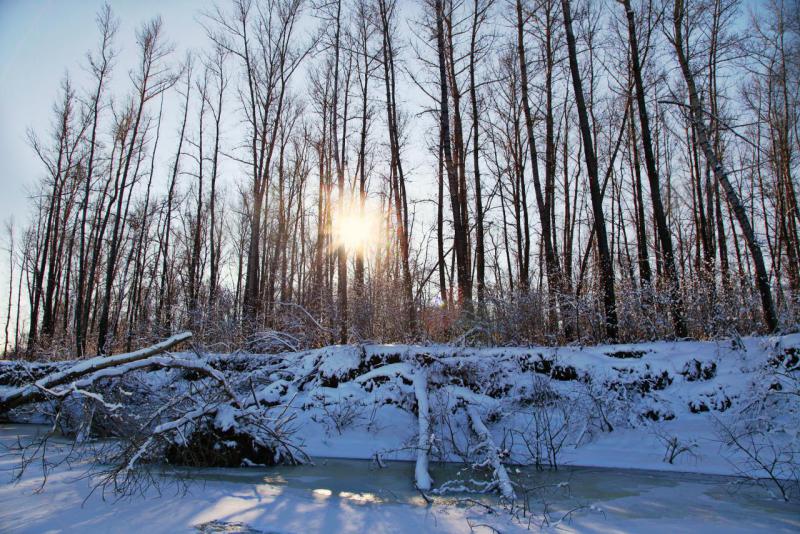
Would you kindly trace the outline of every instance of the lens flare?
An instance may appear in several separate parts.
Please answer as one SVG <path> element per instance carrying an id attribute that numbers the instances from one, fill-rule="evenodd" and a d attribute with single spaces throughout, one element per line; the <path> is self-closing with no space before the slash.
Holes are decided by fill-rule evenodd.
<path id="1" fill-rule="evenodd" d="M 358 198 L 349 198 L 338 207 L 332 216 L 332 247 L 337 248 L 342 246 L 349 252 L 367 256 L 378 247 L 382 241 L 381 237 L 383 227 L 381 215 L 373 203 L 367 200 L 362 205 Z"/>

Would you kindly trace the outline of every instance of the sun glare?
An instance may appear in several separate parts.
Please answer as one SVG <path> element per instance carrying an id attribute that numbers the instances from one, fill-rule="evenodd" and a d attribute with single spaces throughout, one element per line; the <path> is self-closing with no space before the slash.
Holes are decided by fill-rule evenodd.
<path id="1" fill-rule="evenodd" d="M 343 207 L 337 210 L 334 214 L 332 222 L 333 247 L 344 246 L 349 252 L 353 252 L 363 255 L 367 255 L 381 243 L 382 218 L 378 211 L 371 202 L 367 201 L 362 210 L 357 199 L 353 199 L 345 202 Z"/>

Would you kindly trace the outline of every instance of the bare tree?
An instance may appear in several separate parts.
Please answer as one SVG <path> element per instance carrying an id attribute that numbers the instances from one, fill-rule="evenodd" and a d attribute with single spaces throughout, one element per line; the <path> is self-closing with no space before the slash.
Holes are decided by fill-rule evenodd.
<path id="1" fill-rule="evenodd" d="M 136 179 L 135 172 L 131 174 L 131 165 L 140 142 L 140 128 L 144 114 L 145 105 L 151 100 L 170 88 L 176 82 L 176 77 L 164 63 L 172 50 L 171 46 L 164 42 L 162 21 L 159 17 L 142 26 L 137 35 L 140 55 L 138 68 L 132 75 L 135 94 L 135 102 L 131 111 L 132 121 L 131 134 L 125 150 L 126 154 L 124 160 L 117 191 L 117 201 L 106 266 L 105 290 L 98 328 L 98 352 L 107 353 L 106 343 L 109 336 L 112 289 L 116 273 L 117 261 L 121 244 L 120 232 L 124 218 L 123 207 L 124 192 L 127 186 L 131 188 Z"/>
<path id="2" fill-rule="evenodd" d="M 651 137 L 651 130 L 643 81 L 635 17 L 630 0 L 621 0 L 626 13 L 632 73 L 633 75 L 645 163 L 650 188 L 653 213 L 663 256 L 663 262 L 668 282 L 670 286 L 671 310 L 675 332 L 678 337 L 686 337 L 687 332 L 684 307 L 680 289 L 680 284 L 675 263 L 671 232 L 668 227 L 661 197 L 660 182 Z M 632 139 L 634 154 L 636 140 Z"/>
<path id="3" fill-rule="evenodd" d="M 609 249 L 603 210 L 603 196 L 598 176 L 598 167 L 591 126 L 583 92 L 582 80 L 577 57 L 577 48 L 576 41 L 572 27 L 572 18 L 570 0 L 561 0 L 569 58 L 569 62 L 580 126 L 583 149 L 589 181 L 591 199 L 594 222 L 594 236 L 596 236 L 605 314 L 605 327 L 607 337 L 612 340 L 617 337 L 618 329 L 613 264 Z"/>
<path id="4" fill-rule="evenodd" d="M 10 342 L 10 335 L 9 328 L 11 320 L 12 312 L 14 272 L 15 257 L 14 242 L 15 240 L 13 220 L 8 220 L 5 226 L 8 242 L 8 257 L 9 255 L 8 270 L 9 283 L 8 287 L 7 314 L 4 330 L 4 341 L 3 358 L 8 357 L 8 350 Z M 16 345 L 13 349 L 17 350 Z"/>
<path id="5" fill-rule="evenodd" d="M 683 32 L 685 10 L 683 0 L 675 0 L 673 12 L 673 25 L 674 33 L 670 38 L 678 59 L 683 77 L 687 85 L 690 105 L 690 118 L 697 135 L 697 139 L 705 157 L 726 194 L 727 200 L 736 217 L 754 264 L 756 285 L 761 297 L 764 322 L 769 331 L 775 331 L 778 327 L 778 319 L 773 302 L 771 288 L 762 253 L 746 210 L 731 183 L 721 161 L 717 157 L 709 140 L 701 103 L 688 57 Z"/>

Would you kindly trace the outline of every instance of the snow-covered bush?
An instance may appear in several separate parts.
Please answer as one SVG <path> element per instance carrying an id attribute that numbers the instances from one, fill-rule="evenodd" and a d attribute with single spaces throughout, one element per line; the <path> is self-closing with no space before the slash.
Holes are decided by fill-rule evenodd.
<path id="1" fill-rule="evenodd" d="M 528 422 L 524 428 L 513 432 L 523 444 L 528 456 L 526 463 L 531 463 L 540 469 L 546 466 L 556 470 L 559 465 L 559 454 L 564 447 L 574 440 L 580 411 L 575 409 L 575 403 L 567 393 L 560 393 L 554 388 L 550 377 L 533 374 L 530 386 L 522 389 L 521 401 L 527 406 L 520 411 Z"/>
<path id="2" fill-rule="evenodd" d="M 735 417 L 726 419 L 716 418 L 717 432 L 728 453 L 730 461 L 734 464 L 741 475 L 767 487 L 771 491 L 776 490 L 785 501 L 800 499 L 800 429 L 797 423 L 800 419 L 800 367 L 798 360 L 798 347 L 784 346 L 778 339 L 767 353 L 771 355 L 754 377 L 749 386 L 748 402 L 736 410 Z"/>

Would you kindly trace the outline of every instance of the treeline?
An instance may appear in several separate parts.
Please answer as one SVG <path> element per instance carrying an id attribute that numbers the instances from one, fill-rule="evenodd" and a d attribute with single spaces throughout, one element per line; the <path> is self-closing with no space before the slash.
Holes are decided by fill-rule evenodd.
<path id="1" fill-rule="evenodd" d="M 206 344 L 297 347 L 364 340 L 477 340 L 498 343 L 555 343 L 718 335 L 796 328 L 800 317 L 800 246 L 797 190 L 800 95 L 800 8 L 796 0 L 762 0 L 748 13 L 739 0 L 422 0 L 415 4 L 388 0 L 232 0 L 197 16 L 208 37 L 207 49 L 178 58 L 158 17 L 136 31 L 137 61 L 130 71 L 127 94 L 111 94 L 111 80 L 117 73 L 118 22 L 108 6 L 98 14 L 99 41 L 85 63 L 91 77 L 78 87 L 66 77 L 55 105 L 51 132 L 29 134 L 44 174 L 32 199 L 32 224 L 18 232 L 10 226 L 5 354 L 80 356 L 131 348 L 188 327 Z"/>

